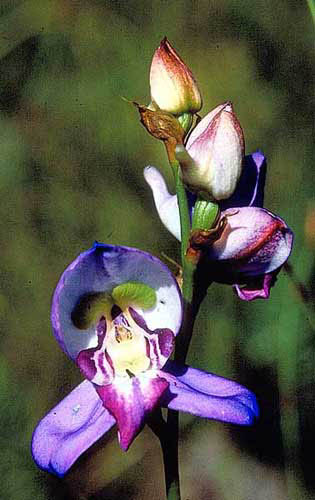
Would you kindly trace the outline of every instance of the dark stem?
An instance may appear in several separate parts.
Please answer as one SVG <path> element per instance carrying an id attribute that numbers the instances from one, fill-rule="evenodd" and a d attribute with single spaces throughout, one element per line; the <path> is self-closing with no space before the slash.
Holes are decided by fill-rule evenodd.
<path id="1" fill-rule="evenodd" d="M 193 287 L 193 291 L 191 301 L 185 300 L 184 298 L 184 315 L 181 330 L 176 339 L 176 343 L 174 360 L 181 363 L 185 363 L 191 339 L 196 318 L 201 304 L 207 293 L 208 284 L 203 283 L 200 277 L 199 270 L 197 269 L 194 274 L 193 280 L 196 282 L 196 286 Z"/>
<path id="2" fill-rule="evenodd" d="M 183 292 L 184 298 L 184 314 L 182 326 L 176 340 L 174 359 L 176 362 L 185 363 L 193 331 L 195 321 L 201 304 L 207 292 L 207 284 L 201 278 L 202 274 L 194 267 L 189 267 L 191 276 L 186 280 L 189 285 L 188 290 L 185 292 L 185 280 L 184 281 L 184 288 Z M 168 500 L 180 499 L 179 463 L 178 452 L 179 422 L 179 416 L 177 411 L 173 410 L 169 410 L 167 420 L 167 434 L 168 438 L 166 451 L 163 450 L 167 495 Z M 195 287 L 194 282 L 199 284 Z"/>
<path id="3" fill-rule="evenodd" d="M 178 470 L 179 470 L 177 440 L 173 440 L 173 436 L 169 431 L 169 419 L 167 424 L 162 416 L 161 410 L 159 407 L 147 422 L 149 426 L 156 435 L 159 438 L 162 450 L 164 465 L 164 469 L 166 489 L 167 498 L 170 500 L 175 500 L 180 499 L 180 486 Z M 171 423 L 173 431 L 178 433 L 178 412 L 170 411 L 169 416 L 170 418 L 170 413 L 174 416 Z"/>

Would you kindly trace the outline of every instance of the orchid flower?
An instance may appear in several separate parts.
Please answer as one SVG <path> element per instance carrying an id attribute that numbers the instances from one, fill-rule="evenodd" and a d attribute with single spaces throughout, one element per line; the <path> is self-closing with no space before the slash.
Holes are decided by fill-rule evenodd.
<path id="1" fill-rule="evenodd" d="M 244 425 L 250 425 L 258 412 L 255 396 L 245 388 L 234 382 L 169 360 L 182 320 L 182 298 L 176 280 L 166 266 L 156 258 L 145 252 L 132 248 L 95 243 L 92 248 L 78 256 L 63 273 L 53 296 L 51 317 L 54 334 L 62 349 L 78 366 L 86 379 L 40 421 L 33 434 L 32 451 L 34 459 L 39 467 L 62 477 L 79 456 L 112 427 L 117 423 L 119 444 L 126 451 L 143 427 L 148 416 L 157 408 L 162 406 L 199 416 Z"/>
<path id="2" fill-rule="evenodd" d="M 245 157 L 243 169 L 235 190 L 229 199 L 218 201 L 221 211 L 221 218 L 227 217 L 228 223 L 220 239 L 215 242 L 209 249 L 207 255 L 207 269 L 210 280 L 222 283 L 232 284 L 239 297 L 248 301 L 258 298 L 268 298 L 277 274 L 289 256 L 293 245 L 293 233 L 282 219 L 263 208 L 264 188 L 266 172 L 266 161 L 264 155 L 258 151 Z M 161 220 L 167 229 L 180 241 L 180 224 L 179 213 L 176 195 L 171 195 L 162 176 L 155 167 L 147 167 L 144 172 L 145 178 L 152 190 L 156 207 Z M 188 199 L 192 216 L 196 198 L 190 193 Z"/>

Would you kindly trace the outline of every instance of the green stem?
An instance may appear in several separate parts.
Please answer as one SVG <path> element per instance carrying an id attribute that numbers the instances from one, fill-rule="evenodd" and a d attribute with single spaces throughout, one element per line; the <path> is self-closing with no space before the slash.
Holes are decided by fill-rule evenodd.
<path id="1" fill-rule="evenodd" d="M 178 412 L 173 410 L 169 410 L 167 420 L 167 432 L 168 438 L 166 451 L 165 449 L 165 443 L 160 439 L 163 452 L 167 497 L 168 500 L 181 500 L 179 473 L 178 445 L 179 429 L 179 419 Z M 175 160 L 171 164 L 174 175 L 180 216 L 181 232 L 181 259 L 183 270 L 183 288 L 184 304 L 191 302 L 192 298 L 193 274 L 193 270 L 186 265 L 186 260 L 185 256 L 188 244 L 190 232 L 190 218 L 186 192 L 180 176 L 180 164 Z M 177 354 L 178 344 L 176 344 L 174 359 L 178 361 L 179 356 Z M 186 316 L 186 306 L 184 312 L 184 319 Z M 181 337 L 182 327 L 181 331 L 177 338 Z"/>
<path id="2" fill-rule="evenodd" d="M 175 181 L 177 198 L 178 202 L 180 218 L 181 232 L 181 258 L 183 267 L 184 267 L 185 255 L 187 248 L 189 239 L 190 231 L 190 219 L 189 210 L 185 187 L 182 182 L 180 174 L 180 165 L 178 161 L 174 160 L 171 164 L 173 170 Z"/>

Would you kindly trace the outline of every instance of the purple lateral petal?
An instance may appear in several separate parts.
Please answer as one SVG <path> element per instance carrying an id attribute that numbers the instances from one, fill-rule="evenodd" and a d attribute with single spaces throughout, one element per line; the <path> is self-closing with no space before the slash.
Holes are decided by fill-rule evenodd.
<path id="1" fill-rule="evenodd" d="M 230 198 L 226 200 L 222 200 L 219 205 L 222 211 L 229 208 L 250 206 L 263 207 L 265 182 L 266 176 L 267 165 L 265 156 L 259 151 L 258 151 L 245 157 L 244 165 L 240 179 L 234 192 Z"/>
<path id="2" fill-rule="evenodd" d="M 59 476 L 63 476 L 69 469 L 78 457 L 111 428 L 115 424 L 115 420 L 104 407 L 93 386 L 90 382 L 84 381 L 78 386 L 44 417 L 39 423 L 35 429 L 32 440 L 32 451 L 33 457 L 37 465 L 42 469 L 50 472 Z"/>
<path id="3" fill-rule="evenodd" d="M 276 276 L 280 269 L 278 269 L 271 273 L 260 276 L 255 277 L 255 279 L 251 280 L 246 284 L 242 286 L 238 284 L 234 284 L 233 287 L 239 298 L 246 301 L 251 301 L 259 298 L 264 299 L 268 299 L 270 294 L 270 289 L 274 284 L 276 280 Z"/>
<path id="4" fill-rule="evenodd" d="M 198 416 L 244 425 L 250 425 L 255 417 L 259 414 L 258 406 L 254 394 L 242 386 L 230 380 L 183 365 L 179 365 L 172 361 L 169 361 L 163 370 L 176 377 L 176 383 L 170 383 L 168 392 L 165 395 L 163 400 L 165 405 L 169 408 L 184 411 Z"/>
<path id="5" fill-rule="evenodd" d="M 53 297 L 51 317 L 53 329 L 55 335 L 62 348 L 72 359 L 76 359 L 81 351 L 97 347 L 98 342 L 97 333 L 94 325 L 87 329 L 81 330 L 75 327 L 71 319 L 71 314 L 79 299 L 84 295 L 90 293 L 111 291 L 117 285 L 131 281 L 141 282 L 155 289 L 157 298 L 156 304 L 153 308 L 143 311 L 139 309 L 140 314 L 144 317 L 150 329 L 161 328 L 170 328 L 175 334 L 179 330 L 182 318 L 182 306 L 181 295 L 176 281 L 169 269 L 160 260 L 145 252 L 133 248 L 96 243 L 91 249 L 79 255 L 71 265 L 65 270 L 60 279 Z"/>
<path id="6" fill-rule="evenodd" d="M 100 387 L 96 387 L 97 392 L 102 400 L 104 405 L 117 421 L 119 442 L 122 449 L 127 451 L 131 443 L 142 429 L 148 414 L 153 411 L 155 407 L 159 405 L 160 400 L 163 394 L 168 388 L 168 383 L 165 379 L 158 376 L 151 378 L 147 377 L 145 373 L 137 377 L 126 378 L 120 382 L 115 382 L 111 385 Z"/>

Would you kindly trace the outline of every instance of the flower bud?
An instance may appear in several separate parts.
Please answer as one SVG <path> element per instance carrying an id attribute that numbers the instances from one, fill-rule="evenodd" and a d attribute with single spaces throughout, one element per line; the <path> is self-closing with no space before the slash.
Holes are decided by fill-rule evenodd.
<path id="1" fill-rule="evenodd" d="M 229 198 L 233 193 L 241 174 L 244 156 L 244 139 L 241 127 L 234 113 L 232 105 L 229 101 L 218 106 L 204 117 L 193 131 L 188 140 L 186 145 L 187 153 L 179 149 L 177 159 L 181 163 L 183 179 L 188 188 L 195 192 L 207 192 L 211 200 L 221 200 Z"/>
<path id="2" fill-rule="evenodd" d="M 152 101 L 156 103 L 160 109 L 164 110 L 176 115 L 180 115 L 184 113 L 196 113 L 201 109 L 202 101 L 200 91 L 191 71 L 185 64 L 170 44 L 166 38 L 164 38 L 155 52 L 152 60 L 150 72 L 150 84 Z"/>
<path id="3" fill-rule="evenodd" d="M 265 209 L 254 207 L 240 207 L 242 208 L 229 209 L 221 213 L 221 217 L 227 217 L 228 224 L 221 238 L 215 242 L 209 250 L 208 255 L 209 259 L 220 263 L 226 267 L 226 271 L 230 276 L 234 274 L 250 276 L 255 276 L 270 273 L 281 267 L 289 257 L 293 243 L 293 233 L 282 219 Z"/>
<path id="4" fill-rule="evenodd" d="M 283 220 L 265 209 L 257 207 L 242 207 L 237 209 L 229 209 L 223 212 L 221 216 L 227 218 L 228 222 L 220 239 L 216 240 L 208 252 L 209 262 L 209 270 L 214 281 L 232 284 L 240 299 L 250 301 L 259 298 L 265 299 L 269 298 L 270 291 L 282 266 L 286 261 L 291 253 L 293 242 L 293 233 Z"/>

